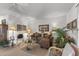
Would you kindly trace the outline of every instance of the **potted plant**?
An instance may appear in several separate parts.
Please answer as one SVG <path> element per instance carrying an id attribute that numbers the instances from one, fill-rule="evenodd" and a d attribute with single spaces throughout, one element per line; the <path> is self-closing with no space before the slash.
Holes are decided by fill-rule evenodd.
<path id="1" fill-rule="evenodd" d="M 56 30 L 57 36 L 58 34 L 56 41 L 57 47 L 61 48 L 65 48 L 63 47 L 67 44 L 65 43 L 72 43 L 70 42 L 75 43 L 74 40 L 74 39 L 67 35 L 66 31 L 64 31 L 64 30 L 59 28 L 59 29 Z"/>
<path id="2" fill-rule="evenodd" d="M 0 46 L 4 47 L 8 46 L 9 42 L 9 40 L 1 40 L 0 42 Z"/>

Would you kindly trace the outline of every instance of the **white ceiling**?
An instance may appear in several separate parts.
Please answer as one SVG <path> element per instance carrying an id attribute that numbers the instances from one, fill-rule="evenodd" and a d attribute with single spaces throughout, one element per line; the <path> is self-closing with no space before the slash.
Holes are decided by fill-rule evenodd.
<path id="1" fill-rule="evenodd" d="M 2 12 L 0 12 L 1 14 L 6 13 L 7 14 L 8 13 L 9 15 L 9 11 L 12 12 L 14 12 L 27 17 L 31 17 L 37 19 L 47 19 L 48 18 L 49 19 L 50 18 L 63 16 L 67 14 L 70 9 L 74 4 L 75 3 L 4 3 L 0 4 L 0 11 L 4 11 Z"/>
<path id="2" fill-rule="evenodd" d="M 33 4 L 35 3 L 31 3 L 29 4 L 17 4 L 16 8 L 13 8 L 13 7 L 10 9 L 16 12 L 24 15 L 28 17 L 35 17 L 37 19 L 41 19 L 53 17 L 57 17 L 61 16 L 66 15 L 66 14 L 70 9 L 73 5 L 73 2 L 72 4 L 70 3 L 71 4 L 67 3 L 62 3 L 64 4 L 60 3 L 62 4 L 58 3 L 53 4 L 55 3 L 45 3 L 47 4 L 43 3 L 39 3 Z M 13 6 L 15 7 L 15 5 Z"/>

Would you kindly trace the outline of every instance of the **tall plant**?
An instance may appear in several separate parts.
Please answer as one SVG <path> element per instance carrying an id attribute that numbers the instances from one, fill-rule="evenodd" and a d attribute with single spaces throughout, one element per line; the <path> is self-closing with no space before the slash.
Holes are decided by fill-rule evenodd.
<path id="1" fill-rule="evenodd" d="M 57 47 L 61 48 L 65 48 L 64 47 L 67 42 L 72 43 L 70 42 L 74 43 L 74 40 L 72 39 L 70 40 L 69 38 L 65 38 L 67 34 L 66 35 L 66 31 L 64 31 L 64 30 L 59 28 L 59 29 L 56 30 L 56 32 L 58 36 L 56 40 L 57 46 Z"/>
<path id="2" fill-rule="evenodd" d="M 64 29 L 57 29 L 56 32 L 58 36 L 56 40 L 57 46 L 58 47 L 62 48 L 63 47 L 64 47 L 65 40 L 64 37 L 65 33 L 66 35 L 65 31 L 62 30 Z"/>
<path id="3" fill-rule="evenodd" d="M 4 46 L 9 44 L 9 40 L 1 40 L 0 42 L 0 46 Z"/>

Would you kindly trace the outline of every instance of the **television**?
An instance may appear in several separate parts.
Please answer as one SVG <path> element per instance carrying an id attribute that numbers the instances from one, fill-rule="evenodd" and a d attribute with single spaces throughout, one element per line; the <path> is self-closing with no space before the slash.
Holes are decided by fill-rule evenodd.
<path id="1" fill-rule="evenodd" d="M 23 38 L 23 34 L 20 34 L 16 37 L 19 39 Z"/>

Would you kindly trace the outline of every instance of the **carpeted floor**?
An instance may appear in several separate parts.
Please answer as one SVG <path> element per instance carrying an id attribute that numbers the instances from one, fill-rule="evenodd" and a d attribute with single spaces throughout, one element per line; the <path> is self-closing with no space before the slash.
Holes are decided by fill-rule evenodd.
<path id="1" fill-rule="evenodd" d="M 37 56 L 43 56 L 47 55 L 48 50 L 43 48 L 37 47 L 35 47 L 30 50 L 25 49 L 27 50 L 22 50 L 32 55 Z"/>
<path id="2" fill-rule="evenodd" d="M 43 56 L 47 55 L 48 50 L 46 49 L 40 48 L 39 44 L 38 46 L 37 44 L 36 46 L 31 49 L 32 50 L 28 50 L 25 48 L 21 48 L 18 46 L 11 48 L 13 47 L 5 48 L 0 48 L 0 56 Z"/>

